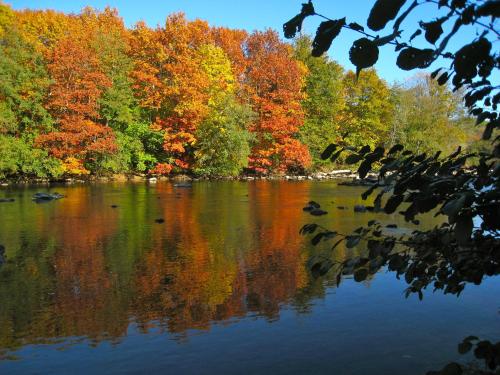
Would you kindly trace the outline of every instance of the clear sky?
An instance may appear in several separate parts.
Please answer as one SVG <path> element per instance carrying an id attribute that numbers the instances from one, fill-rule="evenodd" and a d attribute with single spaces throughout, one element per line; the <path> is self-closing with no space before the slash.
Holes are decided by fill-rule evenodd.
<path id="1" fill-rule="evenodd" d="M 34 9 L 54 9 L 59 11 L 76 13 L 86 6 L 102 9 L 107 5 L 118 9 L 127 26 L 132 27 L 138 20 L 143 20 L 151 26 L 162 25 L 168 14 L 181 11 L 185 13 L 189 19 L 200 18 L 206 20 L 212 25 L 244 29 L 248 31 L 261 30 L 268 28 L 277 29 L 282 37 L 282 24 L 299 12 L 301 7 L 301 3 L 307 0 L 3 0 L 15 9 L 29 8 Z M 347 17 L 347 22 L 357 22 L 364 25 L 374 0 L 315 0 L 314 4 L 317 12 L 334 19 L 338 18 Z M 396 56 L 392 46 L 384 46 L 381 51 L 379 60 L 375 67 L 381 76 L 389 82 L 400 81 L 415 73 L 399 70 L 395 64 Z M 344 29 L 339 37 L 334 41 L 329 53 L 332 58 L 348 69 L 354 69 L 348 58 L 349 49 L 353 41 L 359 38 L 359 34 Z M 415 15 L 407 22 L 415 27 L 407 31 L 406 35 L 410 35 L 415 29 L 418 16 L 429 22 L 438 16 L 433 5 L 428 4 L 421 7 Z M 314 34 L 316 28 L 321 19 L 317 18 L 313 19 L 309 18 L 305 23 L 303 31 L 309 34 Z M 451 51 L 455 51 L 454 47 L 462 40 L 460 34 L 455 43 L 451 45 Z M 430 70 L 439 66 L 439 63 L 434 63 Z"/>

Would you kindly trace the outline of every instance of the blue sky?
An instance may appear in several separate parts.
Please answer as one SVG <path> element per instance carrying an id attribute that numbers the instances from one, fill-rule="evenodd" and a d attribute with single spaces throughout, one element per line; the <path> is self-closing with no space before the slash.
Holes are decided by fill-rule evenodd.
<path id="1" fill-rule="evenodd" d="M 135 0 L 4 0 L 15 9 L 29 8 L 34 9 L 55 9 L 60 11 L 78 13 L 84 6 L 91 6 L 102 10 L 107 5 L 118 9 L 127 26 L 132 27 L 138 20 L 144 20 L 151 26 L 162 25 L 168 14 L 181 11 L 185 13 L 189 19 L 200 18 L 206 20 L 212 25 L 244 29 L 248 31 L 259 30 L 270 28 L 278 30 L 282 36 L 282 24 L 299 12 L 303 0 L 143 0 L 139 1 Z M 314 4 L 317 12 L 332 18 L 338 18 L 347 17 L 347 22 L 357 22 L 364 25 L 374 0 L 315 0 Z M 381 51 L 379 60 L 375 67 L 381 76 L 389 82 L 401 81 L 415 73 L 399 70 L 395 64 L 396 56 L 391 46 L 384 46 Z M 359 34 L 344 29 L 340 36 L 335 40 L 329 53 L 332 58 L 348 69 L 354 69 L 348 58 L 349 49 L 353 41 L 359 38 Z M 432 3 L 421 7 L 408 22 L 406 35 L 410 35 L 415 29 L 418 17 L 428 21 L 438 16 Z M 321 20 L 317 18 L 306 20 L 303 32 L 310 34 L 314 34 L 316 28 Z M 459 43 L 464 41 L 463 35 L 458 35 L 450 50 L 454 52 Z M 441 66 L 437 61 L 430 69 Z M 413 29 L 409 29 L 409 25 L 414 25 Z"/>

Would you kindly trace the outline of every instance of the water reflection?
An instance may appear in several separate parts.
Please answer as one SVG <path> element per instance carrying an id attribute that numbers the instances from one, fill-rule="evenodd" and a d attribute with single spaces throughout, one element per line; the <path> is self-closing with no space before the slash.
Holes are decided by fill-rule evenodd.
<path id="1" fill-rule="evenodd" d="M 310 199 L 321 201 L 330 214 L 320 219 L 328 226 L 346 233 L 374 218 L 378 218 L 376 214 L 355 214 L 351 208 L 359 201 L 359 189 L 337 187 L 332 183 L 296 182 L 246 182 L 195 183 L 192 189 L 178 189 L 168 182 L 150 186 L 144 184 L 61 187 L 52 189 L 68 196 L 64 200 L 36 206 L 30 199 L 35 189 L 5 190 L 2 194 L 16 198 L 15 202 L 1 205 L 0 242 L 6 246 L 8 261 L 0 270 L 0 351 L 5 355 L 28 344 L 53 342 L 58 339 L 86 338 L 94 345 L 104 341 L 118 344 L 126 335 L 132 323 L 140 333 L 164 332 L 179 340 L 186 340 L 194 330 L 208 331 L 217 322 L 232 322 L 249 315 L 263 317 L 270 322 L 279 319 L 285 305 L 300 314 L 310 313 L 313 300 L 323 297 L 333 286 L 336 275 L 330 274 L 323 280 L 314 280 L 305 267 L 306 260 L 325 243 L 313 250 L 298 234 L 298 229 L 311 219 L 300 208 Z M 337 255 L 340 260 L 356 255 L 356 251 L 339 247 Z M 348 206 L 348 210 L 338 210 L 336 206 Z M 163 224 L 155 223 L 158 218 L 166 220 Z"/>

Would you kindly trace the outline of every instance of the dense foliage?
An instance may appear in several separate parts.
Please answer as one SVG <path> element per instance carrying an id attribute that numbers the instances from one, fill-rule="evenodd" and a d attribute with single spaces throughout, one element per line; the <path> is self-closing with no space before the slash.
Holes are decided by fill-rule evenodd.
<path id="1" fill-rule="evenodd" d="M 292 45 L 282 42 L 277 33 L 271 30 L 249 34 L 244 31 L 212 27 L 202 20 L 188 21 L 181 13 L 168 16 L 164 25 L 153 29 L 142 22 L 127 30 L 116 11 L 108 8 L 103 11 L 86 8 L 79 14 L 69 15 L 53 11 L 15 11 L 0 3 L 0 178 L 35 177 L 54 178 L 75 175 L 97 175 L 121 173 L 192 173 L 211 176 L 237 175 L 243 172 L 260 174 L 301 172 L 328 167 L 320 157 L 322 151 L 329 143 L 342 142 L 353 147 L 368 143 L 373 146 L 387 146 L 400 142 L 416 150 L 433 149 L 432 140 L 423 135 L 429 126 L 414 124 L 409 114 L 420 101 L 436 105 L 455 96 L 448 88 L 441 88 L 439 99 L 429 92 L 414 99 L 415 86 L 410 82 L 391 87 L 378 77 L 375 70 L 364 71 L 357 82 L 354 75 L 326 57 L 312 57 L 309 37 L 302 36 Z M 465 147 L 475 138 L 470 131 L 455 130 L 452 124 L 467 117 L 455 108 L 441 114 L 442 127 L 433 129 L 453 148 L 458 143 Z M 459 102 L 450 100 L 451 107 Z"/>
<path id="2" fill-rule="evenodd" d="M 350 52 L 350 60 L 356 67 L 360 90 L 363 81 L 362 70 L 375 65 L 380 47 L 387 44 L 395 46 L 398 67 L 405 70 L 429 67 L 433 62 L 452 61 L 450 68 L 440 68 L 431 73 L 432 82 L 428 77 L 421 78 L 409 89 L 395 87 L 396 106 L 394 127 L 389 132 L 392 145 L 389 149 L 371 144 L 355 147 L 341 141 L 327 146 L 321 156 L 333 160 L 347 152 L 346 163 L 359 164 L 358 173 L 362 179 L 373 169 L 378 169 L 378 179 L 362 196 L 365 200 L 377 193 L 370 210 L 391 215 L 399 211 L 406 221 L 419 224 L 418 215 L 432 212 L 445 217 L 444 223 L 429 230 L 417 230 L 407 234 L 394 232 L 395 225 L 372 220 L 351 234 L 342 233 L 314 224 L 307 224 L 301 230 L 301 234 L 314 234 L 312 241 L 313 246 L 324 240 L 337 240 L 327 252 L 310 260 L 311 272 L 322 276 L 334 268 L 338 274 L 337 285 L 341 282 L 342 274 L 353 274 L 355 281 L 363 281 L 384 267 L 404 277 L 408 285 L 406 296 L 416 293 L 421 300 L 427 287 L 459 296 L 468 283 L 480 284 L 485 277 L 498 275 L 500 271 L 500 139 L 497 132 L 500 124 L 497 107 L 500 102 L 500 88 L 497 84 L 500 56 L 492 41 L 499 41 L 495 22 L 500 14 L 499 1 L 469 2 L 464 0 L 414 1 L 405 8 L 406 1 L 376 0 L 366 24 L 374 31 L 383 30 L 389 22 L 398 16 L 387 36 L 370 35 L 357 23 L 346 23 L 346 18 L 325 21 L 319 26 L 311 55 L 320 54 L 328 49 L 343 27 L 363 34 L 362 38 L 354 42 Z M 489 143 L 465 152 L 461 147 L 444 157 L 440 156 L 447 146 L 441 139 L 452 129 L 458 129 L 457 140 L 466 136 L 467 127 L 462 115 L 466 111 L 476 118 L 476 125 L 485 125 L 481 138 Z M 476 373 L 497 375 L 500 370 L 500 344 L 469 336 L 458 346 L 459 352 L 463 354 L 474 348 L 474 355 L 484 363 L 485 370 Z M 410 13 L 420 5 L 436 5 L 438 15 L 443 13 L 443 17 L 428 22 L 420 21 L 415 32 L 405 42 L 400 27 Z M 285 36 L 292 37 L 300 29 L 305 18 L 314 15 L 327 18 L 316 13 L 310 0 L 298 15 L 284 25 Z M 367 256 L 336 262 L 332 256 L 342 242 L 347 249 L 366 246 Z M 459 30 L 471 40 L 454 52 L 449 51 L 449 41 Z M 451 363 L 435 374 L 462 374 L 465 370 L 461 364 Z M 314 215 L 326 214 L 317 202 L 311 202 L 303 209 Z M 463 97 L 463 106 L 445 89 L 449 79 L 454 91 Z M 418 48 L 412 45 L 419 35 L 425 35 L 426 48 Z M 375 101 L 367 110 L 374 110 L 378 107 Z"/>

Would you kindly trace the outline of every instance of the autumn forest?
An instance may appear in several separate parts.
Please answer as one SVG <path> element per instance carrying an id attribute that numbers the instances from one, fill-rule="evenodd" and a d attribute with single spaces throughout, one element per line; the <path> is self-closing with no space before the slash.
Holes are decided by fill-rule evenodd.
<path id="1" fill-rule="evenodd" d="M 257 174 L 302 173 L 326 167 L 319 155 L 329 143 L 341 143 L 349 147 L 402 144 L 417 152 L 454 149 L 457 145 L 479 147 L 477 134 L 460 101 L 460 95 L 422 75 L 391 85 L 381 79 L 373 69 L 365 71 L 358 77 L 327 57 L 315 58 L 310 55 L 311 38 L 301 35 L 292 44 L 284 43 L 274 30 L 256 31 L 250 34 L 244 31 L 212 26 L 201 20 L 188 21 L 183 14 L 170 14 L 163 25 L 152 28 L 141 22 L 130 29 L 126 28 L 117 11 L 109 8 L 101 12 L 87 7 L 79 14 L 66 14 L 48 10 L 13 11 L 9 6 L 0 4 L 0 179 L 24 177 L 60 178 L 64 176 L 144 173 L 154 175 L 188 173 L 200 176 L 235 176 L 244 172 Z"/>

